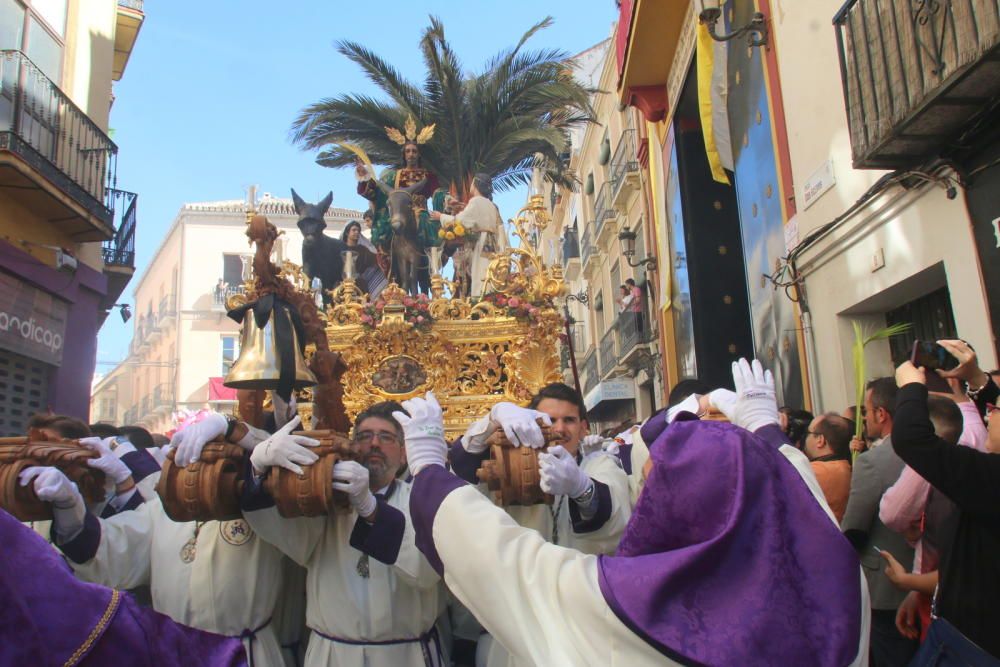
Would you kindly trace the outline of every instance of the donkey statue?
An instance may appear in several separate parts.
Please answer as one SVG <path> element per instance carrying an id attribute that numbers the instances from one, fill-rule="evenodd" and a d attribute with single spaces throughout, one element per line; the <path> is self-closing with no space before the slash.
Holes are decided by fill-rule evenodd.
<path id="1" fill-rule="evenodd" d="M 426 260 L 419 235 L 418 219 L 413 205 L 413 193 L 421 190 L 426 185 L 426 180 L 422 180 L 405 188 L 392 188 L 378 179 L 373 180 L 386 196 L 392 235 L 390 243 L 391 270 L 393 279 L 408 294 L 416 294 L 420 288 L 419 280 L 421 269 L 427 269 L 423 264 Z"/>
<path id="2" fill-rule="evenodd" d="M 323 234 L 326 225 L 324 217 L 332 201 L 332 191 L 317 204 L 310 204 L 301 199 L 293 188 L 291 192 L 295 209 L 299 217 L 297 224 L 303 235 L 302 256 L 303 269 L 310 281 L 318 276 L 322 283 L 324 303 L 329 303 L 330 299 L 328 292 L 340 284 L 343 278 L 344 262 L 343 255 L 348 249 L 347 245 L 340 240 Z"/>

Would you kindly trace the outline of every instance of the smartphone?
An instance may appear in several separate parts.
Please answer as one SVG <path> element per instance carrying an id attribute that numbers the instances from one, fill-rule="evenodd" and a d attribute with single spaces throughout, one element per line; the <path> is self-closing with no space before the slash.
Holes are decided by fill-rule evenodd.
<path id="1" fill-rule="evenodd" d="M 925 368 L 926 384 L 929 391 L 950 393 L 951 389 L 946 381 L 935 372 L 937 369 L 944 370 L 951 370 L 959 365 L 959 361 L 944 348 L 935 342 L 916 340 L 913 346 L 910 361 L 915 366 Z"/>

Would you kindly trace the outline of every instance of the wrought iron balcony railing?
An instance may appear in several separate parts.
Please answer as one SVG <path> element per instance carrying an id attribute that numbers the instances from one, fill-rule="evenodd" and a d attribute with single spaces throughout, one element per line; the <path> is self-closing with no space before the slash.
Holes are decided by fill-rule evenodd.
<path id="1" fill-rule="evenodd" d="M 616 330 L 613 326 L 601 339 L 599 351 L 600 375 L 603 377 L 616 367 L 618 359 L 617 352 L 617 334 Z"/>
<path id="2" fill-rule="evenodd" d="M 115 236 L 103 244 L 102 250 L 105 265 L 135 267 L 135 238 L 137 203 L 137 194 L 112 188 L 107 190 L 107 201 L 116 223 L 115 228 Z"/>
<path id="3" fill-rule="evenodd" d="M 651 328 L 647 310 L 644 306 L 641 311 L 626 310 L 619 314 L 614 327 L 618 332 L 620 345 L 619 352 L 619 361 L 623 360 L 639 345 L 649 341 Z"/>
<path id="4" fill-rule="evenodd" d="M 585 227 L 581 242 L 581 260 L 584 265 L 586 265 L 591 256 L 596 253 L 596 247 L 593 242 L 590 225 Z"/>
<path id="5" fill-rule="evenodd" d="M 637 174 L 639 170 L 639 165 L 636 141 L 636 129 L 627 129 L 622 134 L 610 163 L 610 179 L 613 185 L 614 194 L 618 193 L 625 181 L 627 174 Z"/>
<path id="6" fill-rule="evenodd" d="M 174 388 L 172 383 L 161 383 L 155 387 L 152 396 L 152 410 L 164 408 L 172 408 L 174 404 L 175 396 Z"/>
<path id="7" fill-rule="evenodd" d="M 600 238 L 605 222 L 616 217 L 617 213 L 614 207 L 612 196 L 612 185 L 611 181 L 606 181 L 599 190 L 595 198 L 595 214 L 594 227 L 596 236 Z"/>
<path id="8" fill-rule="evenodd" d="M 834 18 L 854 167 L 888 169 L 905 168 L 942 154 L 955 145 L 973 121 L 1000 100 L 1000 78 L 995 75 L 1000 43 L 1000 8 L 995 0 L 848 0 Z"/>
<path id="9" fill-rule="evenodd" d="M 40 172 L 95 217 L 111 225 L 113 212 L 106 202 L 106 191 L 115 186 L 117 147 L 105 133 L 81 110 L 33 63 L 21 51 L 1 50 L 0 55 L 0 149 L 14 152 Z"/>
<path id="10" fill-rule="evenodd" d="M 584 385 L 584 393 L 588 393 L 597 385 L 600 380 L 598 373 L 598 363 L 597 352 L 595 348 L 591 347 L 589 352 L 585 358 L 582 367 L 585 378 Z"/>

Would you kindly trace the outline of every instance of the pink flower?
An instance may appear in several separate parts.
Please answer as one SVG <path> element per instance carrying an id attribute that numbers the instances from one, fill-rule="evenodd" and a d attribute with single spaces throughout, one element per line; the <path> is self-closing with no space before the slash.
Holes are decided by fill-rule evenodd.
<path id="1" fill-rule="evenodd" d="M 421 303 L 419 304 L 418 305 L 418 309 L 425 312 L 427 311 L 429 307 L 427 303 Z"/>
<path id="2" fill-rule="evenodd" d="M 540 310 L 536 307 L 532 306 L 528 311 L 531 316 L 537 316 Z"/>
<path id="3" fill-rule="evenodd" d="M 425 318 L 422 316 L 418 316 L 416 319 L 417 324 L 422 323 L 425 321 Z"/>
<path id="4" fill-rule="evenodd" d="M 496 297 L 495 301 L 497 306 L 503 306 L 507 305 L 507 301 L 506 297 L 500 295 Z"/>
<path id="5" fill-rule="evenodd" d="M 375 304 L 376 311 L 381 311 L 385 308 L 385 303 L 381 301 L 380 301 Z"/>
<path id="6" fill-rule="evenodd" d="M 512 308 L 516 308 L 520 305 L 520 301 L 521 300 L 516 297 L 511 297 L 507 302 L 510 307 Z"/>
<path id="7" fill-rule="evenodd" d="M 369 315 L 364 313 L 361 317 L 361 321 L 366 324 L 372 324 L 373 322 L 373 318 Z"/>
<path id="8" fill-rule="evenodd" d="M 403 305 L 406 307 L 412 307 L 414 304 L 414 300 L 410 297 L 408 296 L 403 298 Z"/>

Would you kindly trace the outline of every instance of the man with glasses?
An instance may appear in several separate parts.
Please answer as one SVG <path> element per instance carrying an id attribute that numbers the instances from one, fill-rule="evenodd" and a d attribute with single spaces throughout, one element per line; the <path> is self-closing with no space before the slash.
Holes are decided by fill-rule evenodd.
<path id="1" fill-rule="evenodd" d="M 853 422 L 834 412 L 830 412 L 816 417 L 811 421 L 805 434 L 803 451 L 809 460 L 823 493 L 838 523 L 843 519 L 851 486 L 850 442 L 854 429 Z"/>
<path id="2" fill-rule="evenodd" d="M 894 451 L 891 442 L 897 388 L 894 378 L 885 377 L 869 381 L 864 397 L 863 416 L 867 436 L 872 442 L 872 448 L 857 457 L 854 464 L 848 502 L 841 524 L 841 529 L 858 553 L 867 579 L 871 602 L 871 666 L 907 664 L 917 649 L 917 642 L 902 635 L 896 627 L 896 612 L 907 593 L 895 587 L 883 573 L 884 562 L 879 552 L 888 551 L 909 571 L 912 567 L 914 551 L 902 536 L 885 525 L 879 518 L 879 506 L 883 495 L 900 477 L 904 464 Z"/>
<path id="3" fill-rule="evenodd" d="M 410 483 L 396 477 L 406 464 L 402 427 L 392 414 L 403 409 L 394 402 L 381 402 L 360 413 L 354 423 L 353 438 L 359 449 L 361 462 L 345 461 L 334 465 L 332 486 L 348 495 L 352 510 L 319 517 L 282 518 L 261 483 L 274 465 L 284 466 L 282 453 L 263 449 L 251 459 L 253 474 L 246 486 L 243 503 L 246 519 L 257 533 L 306 569 L 307 625 L 313 630 L 305 656 L 305 665 L 363 665 L 385 667 L 443 664 L 443 654 L 434 623 L 443 610 L 444 596 L 438 575 L 416 548 L 409 515 Z"/>

